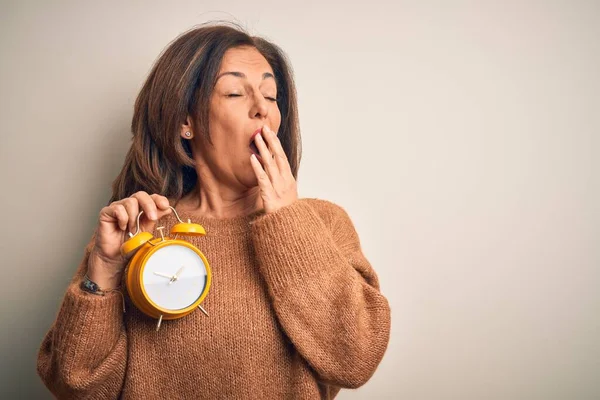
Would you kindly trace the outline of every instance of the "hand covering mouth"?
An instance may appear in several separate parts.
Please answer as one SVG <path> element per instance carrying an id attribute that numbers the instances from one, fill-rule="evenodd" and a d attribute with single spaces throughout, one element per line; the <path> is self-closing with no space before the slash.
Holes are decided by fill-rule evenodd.
<path id="1" fill-rule="evenodd" d="M 255 142 L 255 139 L 257 134 L 262 132 L 262 128 L 259 128 L 253 133 L 250 140 L 249 147 L 252 153 L 253 153 L 258 157 L 260 157 L 260 152 Z M 263 140 L 264 142 L 264 137 Z"/>

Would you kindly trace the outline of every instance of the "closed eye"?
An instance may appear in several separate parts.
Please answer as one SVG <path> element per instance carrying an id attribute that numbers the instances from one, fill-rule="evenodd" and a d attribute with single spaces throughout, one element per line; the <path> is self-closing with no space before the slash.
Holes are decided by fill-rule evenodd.
<path id="1" fill-rule="evenodd" d="M 265 98 L 272 102 L 276 102 L 277 100 L 277 98 L 273 97 L 265 96 Z M 227 94 L 226 97 L 242 97 L 242 95 L 240 94 Z"/>

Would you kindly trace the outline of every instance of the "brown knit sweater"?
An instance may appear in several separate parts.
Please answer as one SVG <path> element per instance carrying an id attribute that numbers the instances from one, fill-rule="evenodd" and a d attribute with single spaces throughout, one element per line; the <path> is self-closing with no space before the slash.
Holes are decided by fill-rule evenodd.
<path id="1" fill-rule="evenodd" d="M 213 273 L 213 282 L 203 305 L 210 317 L 198 311 L 181 319 L 164 321 L 159 331 L 155 331 L 156 321 L 139 312 L 125 295 L 127 312 L 123 313 L 121 295 L 113 292 L 104 297 L 83 292 L 78 286 L 85 272 L 93 240 L 86 247 L 84 257 L 65 295 L 56 319 L 43 341 L 38 356 L 38 372 L 46 385 L 58 398 L 117 399 L 332 399 L 343 388 L 356 388 L 368 381 L 378 366 L 388 345 L 390 329 L 390 306 L 379 290 L 378 277 L 362 252 L 354 226 L 343 208 L 329 201 L 303 198 L 273 213 L 256 212 L 247 216 L 224 219 L 206 218 L 180 212 L 181 217 L 204 225 L 207 236 L 188 239 L 206 255 Z M 158 223 L 168 229 L 177 221 L 172 213 Z"/>

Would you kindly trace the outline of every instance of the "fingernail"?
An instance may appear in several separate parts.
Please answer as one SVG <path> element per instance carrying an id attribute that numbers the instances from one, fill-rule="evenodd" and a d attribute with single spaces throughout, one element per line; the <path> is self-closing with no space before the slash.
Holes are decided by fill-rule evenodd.
<path id="1" fill-rule="evenodd" d="M 264 140 L 262 137 L 262 136 L 259 132 L 256 136 L 256 138 L 260 140 Z"/>
<path id="2" fill-rule="evenodd" d="M 150 218 L 151 220 L 155 220 L 157 219 L 157 215 L 156 212 L 150 212 Z"/>

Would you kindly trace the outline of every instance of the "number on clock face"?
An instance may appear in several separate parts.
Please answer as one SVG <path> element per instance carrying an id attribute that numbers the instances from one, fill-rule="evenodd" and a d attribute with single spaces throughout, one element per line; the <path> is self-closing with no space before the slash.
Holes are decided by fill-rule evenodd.
<path id="1" fill-rule="evenodd" d="M 186 308 L 195 302 L 202 294 L 207 282 L 207 269 L 201 257 L 194 251 L 187 247 L 174 244 L 157 249 L 146 262 L 142 276 L 142 284 L 150 300 L 160 307 L 171 310 L 178 310 Z"/>

